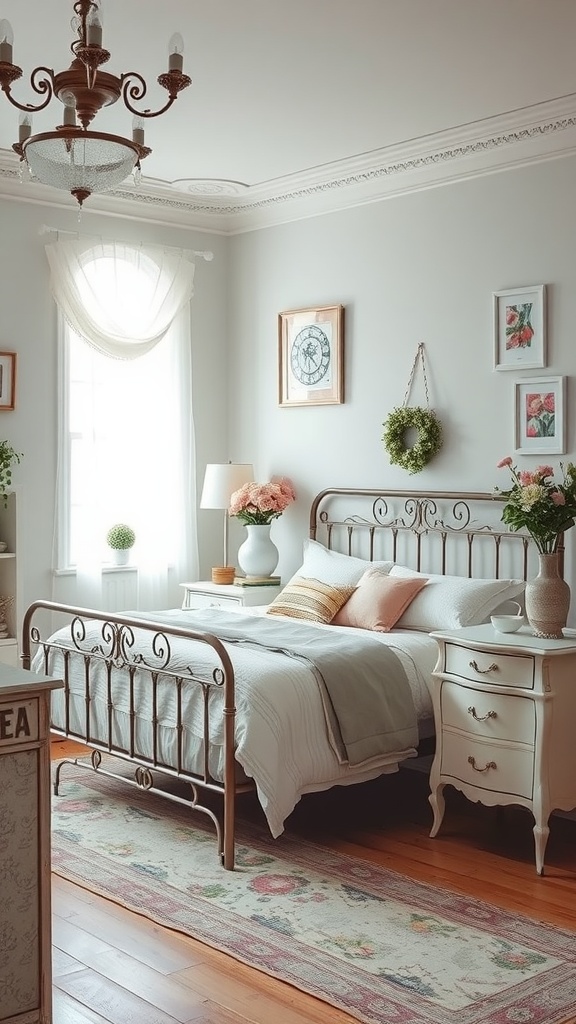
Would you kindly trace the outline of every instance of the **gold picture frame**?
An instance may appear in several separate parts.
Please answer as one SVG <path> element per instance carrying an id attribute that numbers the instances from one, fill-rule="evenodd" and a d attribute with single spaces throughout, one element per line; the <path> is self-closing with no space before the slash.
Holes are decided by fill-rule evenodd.
<path id="1" fill-rule="evenodd" d="M 12 352 L 0 352 L 0 411 L 10 411 L 15 409 L 15 389 L 16 367 L 16 353 Z"/>
<path id="2" fill-rule="evenodd" d="M 344 403 L 344 305 L 331 305 L 285 311 L 278 314 L 278 363 L 279 405 L 283 407 L 294 406 L 340 404 Z"/>

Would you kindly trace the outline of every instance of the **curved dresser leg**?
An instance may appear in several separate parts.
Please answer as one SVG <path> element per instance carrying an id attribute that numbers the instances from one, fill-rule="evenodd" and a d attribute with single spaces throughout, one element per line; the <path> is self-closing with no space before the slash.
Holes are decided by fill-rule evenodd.
<path id="1" fill-rule="evenodd" d="M 443 819 L 445 808 L 445 802 L 443 793 L 444 783 L 439 783 L 432 788 L 429 797 L 429 801 L 433 811 L 433 824 L 430 833 L 430 837 L 436 837 Z"/>
<path id="2" fill-rule="evenodd" d="M 536 870 L 539 875 L 544 874 L 544 856 L 550 830 L 547 824 L 539 824 L 537 821 L 533 829 L 535 848 Z"/>

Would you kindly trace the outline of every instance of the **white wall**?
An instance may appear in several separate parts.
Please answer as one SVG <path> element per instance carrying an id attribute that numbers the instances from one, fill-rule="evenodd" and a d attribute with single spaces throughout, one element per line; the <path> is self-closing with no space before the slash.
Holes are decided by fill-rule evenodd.
<path id="1" fill-rule="evenodd" d="M 351 210 L 236 237 L 231 240 L 231 371 L 235 378 L 230 423 L 235 458 L 254 462 L 260 480 L 281 472 L 294 480 L 299 499 L 272 528 L 281 555 L 280 568 L 285 578 L 300 564 L 301 541 L 307 534 L 311 496 L 326 486 L 403 487 L 492 491 L 493 485 L 508 486 L 508 476 L 495 465 L 503 455 L 513 454 L 513 381 L 543 371 L 497 372 L 493 370 L 492 292 L 536 283 L 548 286 L 549 374 L 568 376 L 567 458 L 575 458 L 576 358 L 573 331 L 575 281 L 574 242 L 576 235 L 576 158 L 570 157 L 395 198 Z M 280 310 L 337 303 L 345 304 L 345 405 L 279 409 L 277 402 L 277 315 Z M 418 342 L 424 342 L 431 403 L 441 418 L 445 439 L 441 453 L 417 476 L 390 465 L 381 441 L 383 423 L 393 407 L 401 405 Z M 418 372 L 410 404 L 425 404 L 422 374 Z M 518 458 L 527 467 L 543 459 Z"/>
<path id="2" fill-rule="evenodd" d="M 195 294 L 191 305 L 194 405 L 198 461 L 197 488 L 201 488 L 205 462 L 227 460 L 227 401 L 221 383 L 227 369 L 226 335 L 227 240 L 215 235 L 156 226 L 91 214 L 86 208 L 79 225 L 74 207 L 69 211 L 5 200 L 0 202 L 0 350 L 17 352 L 16 410 L 0 412 L 0 435 L 25 455 L 20 466 L 15 467 L 13 479 L 18 491 L 20 514 L 19 561 L 22 579 L 22 607 L 37 599 L 52 597 L 52 549 L 57 442 L 57 317 L 49 286 L 48 266 L 43 249 L 48 237 L 38 232 L 43 225 L 137 242 L 142 241 L 214 251 L 213 262 L 196 261 Z M 221 558 L 221 530 L 213 537 L 213 513 L 199 513 L 200 544 L 204 559 Z M 162 479 L 162 467 L 150 466 L 150 502 L 159 487 L 170 487 L 170 481 Z"/>
<path id="3" fill-rule="evenodd" d="M 230 238 L 84 213 L 80 230 L 105 236 L 214 249 L 216 259 L 208 264 L 198 259 L 192 311 L 194 390 L 199 490 L 207 461 L 253 461 L 260 480 L 278 472 L 292 477 L 299 499 L 272 528 L 281 556 L 279 568 L 285 578 L 298 567 L 312 496 L 330 485 L 488 490 L 508 482 L 494 464 L 513 449 L 513 374 L 492 371 L 492 292 L 504 288 L 543 283 L 549 287 L 549 373 L 568 376 L 568 458 L 576 458 L 575 426 L 576 362 L 573 337 L 576 158 L 570 157 L 400 197 L 339 213 Z M 50 293 L 41 224 L 78 231 L 77 214 L 37 205 L 0 201 L 0 349 L 18 353 L 16 411 L 0 413 L 0 433 L 26 456 L 14 474 L 22 505 L 20 548 L 23 570 L 23 604 L 52 594 L 51 559 L 56 458 L 56 314 Z M 277 313 L 286 309 L 337 302 L 346 305 L 345 403 L 340 406 L 280 409 L 277 400 Z M 382 425 L 391 409 L 402 402 L 416 347 L 424 341 L 432 405 L 441 416 L 445 437 L 443 451 L 416 477 L 390 465 L 381 442 Z M 222 518 L 219 512 L 199 511 L 201 576 L 221 559 Z M 150 467 L 150 501 L 158 486 L 170 486 L 157 467 Z M 230 524 L 231 554 L 245 535 L 240 523 Z M 425 403 L 421 372 L 411 396 L 414 404 Z"/>

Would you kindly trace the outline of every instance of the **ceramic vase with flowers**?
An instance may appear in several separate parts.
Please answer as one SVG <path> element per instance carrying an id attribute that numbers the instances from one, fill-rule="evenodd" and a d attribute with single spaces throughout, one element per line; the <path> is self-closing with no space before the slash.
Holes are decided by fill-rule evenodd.
<path id="1" fill-rule="evenodd" d="M 263 484 L 255 482 L 248 483 L 233 493 L 230 500 L 229 515 L 237 518 L 246 525 L 248 536 L 238 550 L 238 564 L 248 579 L 257 577 L 266 578 L 272 575 L 278 563 L 279 551 L 270 536 L 271 525 L 274 519 L 278 518 L 295 499 L 294 487 L 286 477 Z"/>
<path id="2" fill-rule="evenodd" d="M 560 563 L 563 534 L 574 525 L 576 517 L 576 468 L 572 463 L 560 464 L 562 480 L 558 482 L 554 479 L 554 468 L 548 465 L 541 465 L 532 471 L 519 471 L 509 456 L 498 462 L 498 468 L 509 468 L 512 478 L 512 486 L 507 490 L 496 489 L 496 496 L 506 500 L 501 519 L 514 531 L 526 530 L 533 539 L 539 553 L 539 573 L 534 579 L 527 582 L 525 594 L 526 616 L 535 636 L 556 639 L 563 638 L 563 629 L 566 625 L 570 603 L 570 588 L 562 576 Z"/>

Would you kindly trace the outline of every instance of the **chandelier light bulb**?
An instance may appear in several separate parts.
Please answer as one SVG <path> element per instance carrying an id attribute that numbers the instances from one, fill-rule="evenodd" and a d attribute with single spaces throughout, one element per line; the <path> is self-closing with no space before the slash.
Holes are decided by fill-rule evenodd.
<path id="1" fill-rule="evenodd" d="M 74 104 L 65 103 L 64 110 L 63 125 L 69 127 L 76 127 L 76 112 Z"/>
<path id="2" fill-rule="evenodd" d="M 30 137 L 32 129 L 32 115 L 28 113 L 24 112 L 19 117 L 19 143 L 23 142 Z"/>
<path id="3" fill-rule="evenodd" d="M 12 63 L 14 37 L 12 27 L 9 21 L 5 19 L 0 19 L 0 61 Z"/>
<path id="4" fill-rule="evenodd" d="M 102 47 L 102 13 L 100 7 L 95 5 L 90 11 L 86 19 L 86 41 L 89 46 L 93 46 Z"/>
<path id="5" fill-rule="evenodd" d="M 133 142 L 141 146 L 145 146 L 144 120 L 140 115 L 134 115 L 132 122 L 132 138 Z"/>
<path id="6" fill-rule="evenodd" d="M 172 35 L 169 42 L 169 71 L 177 71 L 181 73 L 183 68 L 184 41 L 182 35 L 178 32 Z"/>

